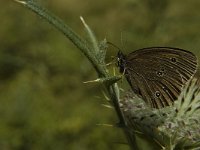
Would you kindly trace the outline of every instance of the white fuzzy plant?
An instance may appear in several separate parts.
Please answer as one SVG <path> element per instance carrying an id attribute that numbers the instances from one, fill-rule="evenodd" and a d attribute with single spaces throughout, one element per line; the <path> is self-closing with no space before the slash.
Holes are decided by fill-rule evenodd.
<path id="1" fill-rule="evenodd" d="M 136 145 L 137 145 L 137 149 L 157 150 L 194 150 L 192 149 L 199 150 L 200 148 L 200 95 L 200 86 L 199 82 L 197 78 L 193 78 L 183 89 L 181 94 L 175 102 L 174 106 L 170 106 L 160 109 L 153 109 L 146 106 L 143 100 L 134 95 L 132 91 L 127 92 L 124 98 L 120 100 L 122 110 L 126 121 L 127 127 L 126 127 L 132 135 Z"/>

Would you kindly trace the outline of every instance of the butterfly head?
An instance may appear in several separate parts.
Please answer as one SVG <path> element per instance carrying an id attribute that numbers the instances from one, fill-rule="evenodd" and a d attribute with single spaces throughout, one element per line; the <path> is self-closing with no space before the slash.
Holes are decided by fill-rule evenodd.
<path id="1" fill-rule="evenodd" d="M 119 68 L 120 73 L 124 73 L 124 71 L 126 67 L 126 56 L 120 51 L 118 51 L 117 58 L 117 65 Z"/>

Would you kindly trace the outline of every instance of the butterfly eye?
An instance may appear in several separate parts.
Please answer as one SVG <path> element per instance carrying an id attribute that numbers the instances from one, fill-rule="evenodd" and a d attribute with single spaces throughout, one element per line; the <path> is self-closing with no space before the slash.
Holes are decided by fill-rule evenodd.
<path id="1" fill-rule="evenodd" d="M 155 94 L 156 97 L 160 97 L 160 92 L 158 91 L 156 91 Z"/>
<path id="2" fill-rule="evenodd" d="M 172 57 L 174 58 L 171 58 L 172 63 L 173 62 L 176 62 L 176 58 Z"/>

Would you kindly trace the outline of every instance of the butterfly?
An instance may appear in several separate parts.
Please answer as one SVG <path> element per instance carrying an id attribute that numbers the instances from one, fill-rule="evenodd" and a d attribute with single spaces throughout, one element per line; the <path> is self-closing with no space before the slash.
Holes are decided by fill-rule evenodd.
<path id="1" fill-rule="evenodd" d="M 183 49 L 166 47 L 153 47 L 149 48 L 145 48 L 134 51 L 127 55 L 126 55 L 119 51 L 117 56 L 118 62 L 119 71 L 124 74 L 134 93 L 138 95 L 149 105 L 153 108 L 161 108 L 173 105 L 173 103 L 179 96 L 184 85 L 193 77 L 197 70 L 198 63 L 197 57 L 193 53 Z"/>

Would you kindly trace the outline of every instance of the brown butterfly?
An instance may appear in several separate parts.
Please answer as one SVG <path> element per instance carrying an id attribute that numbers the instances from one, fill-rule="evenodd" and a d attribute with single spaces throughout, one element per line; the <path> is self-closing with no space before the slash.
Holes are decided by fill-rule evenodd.
<path id="1" fill-rule="evenodd" d="M 188 51 L 176 48 L 162 47 L 154 47 L 148 48 L 140 49 L 129 54 L 125 56 L 120 50 L 118 53 L 118 63 L 119 71 L 124 74 L 127 80 L 132 88 L 133 92 L 140 96 L 149 105 L 154 108 L 161 108 L 172 105 L 175 100 L 177 99 L 181 92 L 183 86 L 193 77 L 197 70 L 197 57 L 192 53 Z"/>

